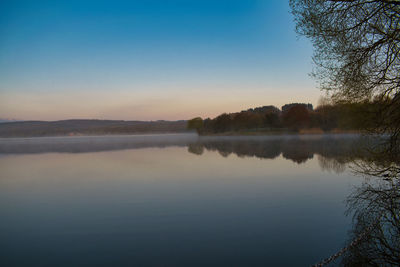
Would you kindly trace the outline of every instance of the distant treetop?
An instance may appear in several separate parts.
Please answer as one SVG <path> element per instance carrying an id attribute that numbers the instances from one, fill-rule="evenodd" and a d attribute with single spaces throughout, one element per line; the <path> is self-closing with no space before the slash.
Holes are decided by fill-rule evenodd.
<path id="1" fill-rule="evenodd" d="M 247 112 L 262 113 L 267 113 L 271 112 L 275 113 L 279 113 L 281 111 L 278 108 L 272 105 L 267 105 L 269 106 L 265 106 L 253 108 L 248 109 Z"/>
<path id="2" fill-rule="evenodd" d="M 309 103 L 308 104 L 304 103 L 289 103 L 291 104 L 286 104 L 283 106 L 282 107 L 282 112 L 290 111 L 288 110 L 295 106 L 302 106 L 306 108 L 311 111 L 313 111 L 313 105 Z"/>

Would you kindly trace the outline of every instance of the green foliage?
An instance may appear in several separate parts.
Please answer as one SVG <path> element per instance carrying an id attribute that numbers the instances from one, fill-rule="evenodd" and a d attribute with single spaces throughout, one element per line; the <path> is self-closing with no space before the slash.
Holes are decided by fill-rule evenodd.
<path id="1" fill-rule="evenodd" d="M 262 127 L 263 123 L 263 118 L 262 114 L 246 111 L 245 111 L 233 115 L 233 120 L 232 122 L 234 131 L 235 130 L 252 129 Z"/>
<path id="2" fill-rule="evenodd" d="M 198 117 L 192 119 L 187 122 L 187 129 L 191 130 L 195 130 L 199 133 L 201 132 L 204 126 L 204 124 L 202 118 Z"/>
<path id="3" fill-rule="evenodd" d="M 232 120 L 231 116 L 225 113 L 224 113 L 215 118 L 214 127 L 214 131 L 218 133 L 219 132 L 224 132 L 232 130 Z"/>

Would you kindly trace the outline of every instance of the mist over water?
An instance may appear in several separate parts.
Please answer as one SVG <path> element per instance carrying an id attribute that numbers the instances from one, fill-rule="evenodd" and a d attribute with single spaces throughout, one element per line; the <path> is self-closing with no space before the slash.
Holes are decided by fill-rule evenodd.
<path id="1" fill-rule="evenodd" d="M 155 134 L 153 135 L 121 135 L 99 136 L 86 136 L 64 137 L 44 137 L 22 138 L 0 138 L 0 153 L 10 154 L 23 153 L 46 153 L 50 152 L 71 153 L 96 152 L 101 151 L 118 150 L 151 147 L 184 146 L 190 143 L 196 142 L 198 138 L 197 134 Z"/>
<path id="2" fill-rule="evenodd" d="M 199 137 L 194 134 L 173 134 L 142 136 L 112 136 L 0 139 L 0 259 L 4 266 L 247 266 L 302 266 L 312 264 L 340 249 L 346 242 L 352 219 L 344 214 L 346 209 L 344 201 L 354 186 L 362 182 L 345 167 L 351 158 L 363 158 L 361 147 L 362 137 L 355 135 L 310 136 Z"/>
<path id="3" fill-rule="evenodd" d="M 204 149 L 220 151 L 222 154 L 227 153 L 236 153 L 239 157 L 242 153 L 249 156 L 258 156 L 264 158 L 273 158 L 279 156 L 280 153 L 287 154 L 294 150 L 312 154 L 316 152 L 322 153 L 336 150 L 337 153 L 348 153 L 355 152 L 359 145 L 364 140 L 361 136 L 356 134 L 327 135 L 288 135 L 266 136 L 199 136 L 196 134 L 155 134 L 153 135 L 127 135 L 93 136 L 57 137 L 10 138 L 0 138 L 0 154 L 9 154 L 48 153 L 52 152 L 63 153 L 79 153 L 144 148 L 156 147 L 183 146 L 187 146 L 189 152 L 197 154 Z"/>

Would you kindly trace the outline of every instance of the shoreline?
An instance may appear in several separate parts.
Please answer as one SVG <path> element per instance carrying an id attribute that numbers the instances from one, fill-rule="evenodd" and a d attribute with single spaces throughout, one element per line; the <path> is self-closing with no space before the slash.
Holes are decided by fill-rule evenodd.
<path id="1" fill-rule="evenodd" d="M 298 131 L 281 130 L 271 131 L 233 131 L 218 133 L 203 133 L 198 136 L 269 136 L 290 135 L 324 135 L 347 134 L 362 134 L 365 132 L 358 130 L 342 130 L 336 129 L 329 131 L 324 131 L 321 129 L 309 128 L 311 129 L 302 129 Z"/>
<path id="2" fill-rule="evenodd" d="M 4 137 L 0 136 L 0 140 L 4 141 L 21 140 L 53 139 L 75 140 L 89 138 L 112 138 L 110 139 L 119 138 L 131 138 L 138 137 L 136 138 L 144 137 L 142 138 L 161 137 L 188 136 L 200 138 L 215 137 L 281 137 L 312 136 L 318 136 L 322 137 L 327 136 L 340 136 L 363 135 L 365 132 L 357 131 L 345 131 L 337 132 L 339 131 L 323 132 L 312 132 L 302 131 L 300 132 L 229 132 L 210 134 L 199 134 L 195 132 L 163 133 L 151 133 L 129 134 L 104 134 L 82 135 L 55 135 L 33 136 L 10 136 Z"/>

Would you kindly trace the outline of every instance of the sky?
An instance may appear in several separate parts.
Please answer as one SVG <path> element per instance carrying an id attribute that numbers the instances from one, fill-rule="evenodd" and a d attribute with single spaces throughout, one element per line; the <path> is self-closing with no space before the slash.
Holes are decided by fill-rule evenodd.
<path id="1" fill-rule="evenodd" d="M 297 36 L 288 1 L 280 0 L 178 0 L 106 1 L 100 0 L 86 1 L 62 0 L 40 1 L 1 0 L 0 5 L 0 118 L 26 120 L 97 119 L 148 120 L 169 120 L 188 119 L 199 116 L 204 118 L 264 105 L 274 105 L 278 107 L 290 102 L 306 102 L 316 105 L 321 94 L 316 83 L 309 75 L 312 70 L 312 46 L 306 38 Z"/>

